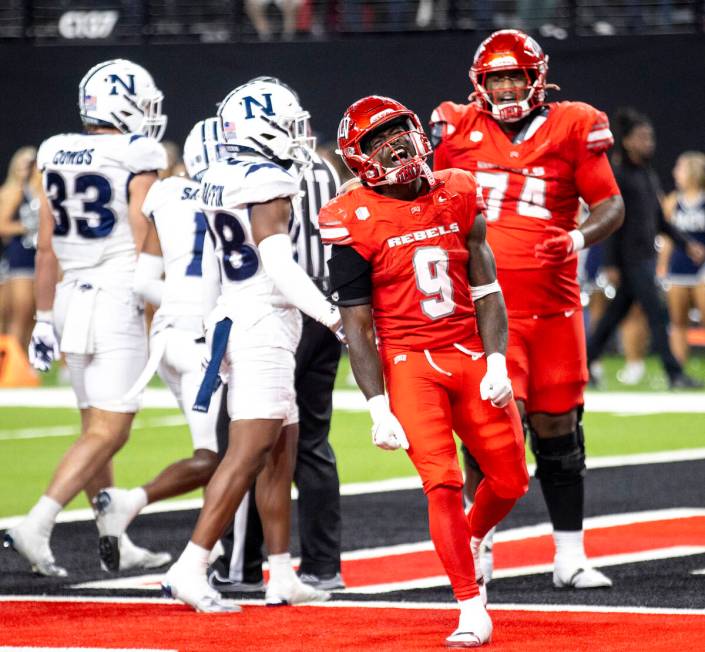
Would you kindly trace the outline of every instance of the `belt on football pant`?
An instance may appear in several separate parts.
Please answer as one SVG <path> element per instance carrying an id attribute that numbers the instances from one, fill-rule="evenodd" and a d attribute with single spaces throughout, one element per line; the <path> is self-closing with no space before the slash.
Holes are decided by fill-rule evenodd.
<path id="1" fill-rule="evenodd" d="M 226 351 L 230 332 L 232 325 L 232 320 L 227 317 L 215 324 L 211 348 L 211 357 L 207 367 L 192 410 L 200 412 L 208 412 L 212 395 L 217 389 L 220 383 L 219 373 L 221 364 Z"/>

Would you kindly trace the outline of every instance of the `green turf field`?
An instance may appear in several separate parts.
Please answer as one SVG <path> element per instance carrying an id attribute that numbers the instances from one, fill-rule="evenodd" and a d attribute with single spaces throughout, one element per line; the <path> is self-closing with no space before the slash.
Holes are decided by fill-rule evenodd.
<path id="1" fill-rule="evenodd" d="M 0 517 L 23 513 L 31 506 L 44 489 L 56 464 L 78 431 L 78 414 L 72 409 L 2 408 L 0 412 L 0 456 L 2 471 L 0 475 Z M 618 455 L 645 452 L 705 447 L 704 414 L 671 414 L 626 416 L 596 413 L 586 415 L 587 448 L 590 455 Z M 116 482 L 126 487 L 143 483 L 171 461 L 189 454 L 190 439 L 185 425 L 170 425 L 180 420 L 177 410 L 147 409 L 140 414 L 130 441 L 115 459 Z M 370 422 L 366 413 L 337 411 L 333 419 L 331 441 L 338 457 L 341 481 L 345 483 L 385 479 L 415 474 L 404 452 L 384 452 L 372 446 L 369 432 Z M 81 495 L 69 507 L 84 507 L 88 504 Z"/>

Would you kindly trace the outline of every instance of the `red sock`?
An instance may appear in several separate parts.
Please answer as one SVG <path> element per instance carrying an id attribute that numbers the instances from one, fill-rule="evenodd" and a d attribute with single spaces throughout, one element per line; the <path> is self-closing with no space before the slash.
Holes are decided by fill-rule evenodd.
<path id="1" fill-rule="evenodd" d="M 430 532 L 434 546 L 448 576 L 457 600 L 465 600 L 480 594 L 475 579 L 474 564 L 469 542 L 469 530 L 463 508 L 461 487 L 437 486 L 427 494 Z"/>
<path id="2" fill-rule="evenodd" d="M 486 479 L 483 479 L 477 487 L 472 508 L 468 517 L 469 528 L 472 537 L 476 537 L 482 539 L 492 527 L 499 523 L 509 512 L 517 500 L 513 498 L 502 498 L 494 493 Z"/>

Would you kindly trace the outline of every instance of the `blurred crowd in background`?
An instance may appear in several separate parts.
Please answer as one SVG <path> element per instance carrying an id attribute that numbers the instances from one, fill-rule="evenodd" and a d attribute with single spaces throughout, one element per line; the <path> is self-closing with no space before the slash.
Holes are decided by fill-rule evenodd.
<path id="1" fill-rule="evenodd" d="M 535 31 L 543 37 L 565 38 L 570 34 L 610 36 L 618 34 L 703 32 L 705 4 L 702 0 L 421 0 L 200 0 L 92 0 L 5 0 L 0 11 L 0 39 L 70 40 L 75 39 L 132 39 L 165 42 L 191 41 L 210 42 L 257 39 L 264 40 L 325 38 L 339 34 L 367 32 L 401 32 L 423 30 L 491 30 L 508 27 Z"/>

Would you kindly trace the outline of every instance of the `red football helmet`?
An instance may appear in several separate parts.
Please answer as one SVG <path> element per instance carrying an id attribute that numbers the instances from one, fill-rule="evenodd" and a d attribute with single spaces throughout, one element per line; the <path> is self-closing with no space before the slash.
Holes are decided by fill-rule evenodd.
<path id="1" fill-rule="evenodd" d="M 421 176 L 425 176 L 433 186 L 433 175 L 425 160 L 432 153 L 432 148 L 417 116 L 402 104 L 390 98 L 379 96 L 369 96 L 356 101 L 346 111 L 340 123 L 337 136 L 338 152 L 354 175 L 370 186 L 404 183 L 409 183 Z M 364 151 L 368 137 L 393 121 L 404 121 L 404 131 L 395 133 L 387 140 L 369 153 Z M 415 150 L 410 159 L 393 144 L 402 138 L 411 143 Z M 397 164 L 385 167 L 377 158 L 385 148 L 389 148 L 390 158 Z"/>
<path id="2" fill-rule="evenodd" d="M 548 67 L 548 56 L 544 54 L 538 43 L 530 36 L 518 30 L 501 30 L 495 32 L 481 43 L 476 52 L 469 75 L 475 89 L 469 99 L 476 102 L 481 109 L 491 114 L 494 118 L 503 122 L 515 122 L 525 117 L 535 108 L 544 104 L 546 89 L 551 87 L 545 83 Z M 492 72 L 519 70 L 523 72 L 526 78 L 526 87 L 516 89 L 514 101 L 494 101 L 493 94 L 486 87 L 486 75 Z"/>

